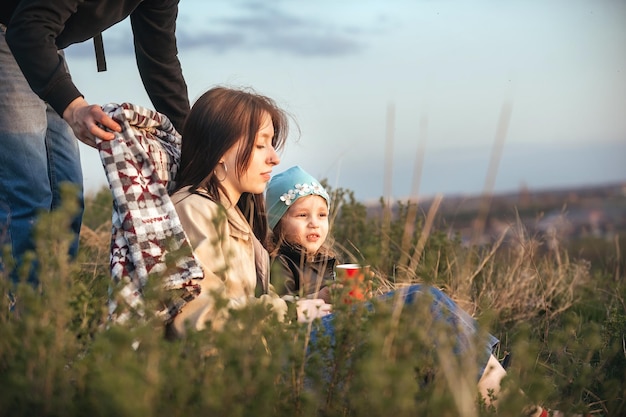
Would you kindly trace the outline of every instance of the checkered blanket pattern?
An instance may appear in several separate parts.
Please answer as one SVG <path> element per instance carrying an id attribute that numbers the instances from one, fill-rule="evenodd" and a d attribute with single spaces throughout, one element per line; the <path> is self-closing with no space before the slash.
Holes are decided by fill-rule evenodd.
<path id="1" fill-rule="evenodd" d="M 103 110 L 121 125 L 122 131 L 111 141 L 98 140 L 97 145 L 113 197 L 112 232 L 110 263 L 112 278 L 116 284 L 122 283 L 120 293 L 126 304 L 133 309 L 141 312 L 142 300 L 142 290 L 150 279 L 159 278 L 164 289 L 174 290 L 177 295 L 158 313 L 164 320 L 168 320 L 179 311 L 182 306 L 199 292 L 199 286 L 192 284 L 192 279 L 201 279 L 203 275 L 202 268 L 194 256 L 167 191 L 172 188 L 180 157 L 181 138 L 167 117 L 153 110 L 128 103 L 104 105 Z M 119 311 L 112 316 L 119 321 L 124 321 Z M 114 302 L 111 310 L 118 308 Z"/>

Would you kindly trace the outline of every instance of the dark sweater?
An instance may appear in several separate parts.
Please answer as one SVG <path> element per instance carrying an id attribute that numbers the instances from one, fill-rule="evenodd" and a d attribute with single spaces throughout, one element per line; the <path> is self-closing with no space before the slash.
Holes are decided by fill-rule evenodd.
<path id="1" fill-rule="evenodd" d="M 280 246 L 278 254 L 272 264 L 271 277 L 271 281 L 277 294 L 281 295 L 291 295 L 309 298 L 321 298 L 330 303 L 331 299 L 328 285 L 335 280 L 335 276 L 334 267 L 336 262 L 335 258 L 319 254 L 311 259 L 305 259 L 303 255 L 304 251 L 303 249 L 287 245 Z M 319 292 L 314 291 L 319 286 Z"/>
<path id="2" fill-rule="evenodd" d="M 31 88 L 43 100 L 47 102 L 61 115 L 70 102 L 82 95 L 74 84 L 64 65 L 64 59 L 57 51 L 70 45 L 90 39 L 129 16 L 134 36 L 135 53 L 139 72 L 146 90 L 156 110 L 166 115 L 180 132 L 189 108 L 187 89 L 177 55 L 175 31 L 179 0 L 3 0 L 0 4 L 0 22 L 7 27 L 6 41 Z"/>

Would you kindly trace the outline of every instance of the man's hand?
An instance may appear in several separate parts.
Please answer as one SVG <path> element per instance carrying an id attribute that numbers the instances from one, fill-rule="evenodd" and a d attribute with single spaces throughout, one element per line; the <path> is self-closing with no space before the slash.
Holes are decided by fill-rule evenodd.
<path id="1" fill-rule="evenodd" d="M 116 132 L 121 132 L 121 127 L 97 105 L 89 105 L 82 97 L 78 97 L 70 103 L 63 113 L 63 119 L 67 121 L 76 136 L 79 140 L 87 145 L 96 148 L 95 138 L 97 137 L 103 140 L 111 140 L 115 137 L 113 133 L 105 131 L 102 127 L 106 127 Z"/>
<path id="2" fill-rule="evenodd" d="M 301 299 L 296 302 L 297 318 L 298 322 L 305 323 L 310 322 L 317 318 L 320 318 L 329 314 L 332 312 L 332 305 L 326 303 L 321 299 Z"/>

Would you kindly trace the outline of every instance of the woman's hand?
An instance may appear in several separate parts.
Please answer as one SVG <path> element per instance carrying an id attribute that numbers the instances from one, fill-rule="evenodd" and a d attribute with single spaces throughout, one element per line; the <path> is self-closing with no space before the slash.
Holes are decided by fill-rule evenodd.
<path id="1" fill-rule="evenodd" d="M 296 302 L 296 306 L 297 316 L 298 322 L 303 323 L 307 323 L 312 321 L 317 318 L 320 318 L 329 314 L 332 312 L 332 306 L 328 304 L 322 299 L 301 299 Z"/>

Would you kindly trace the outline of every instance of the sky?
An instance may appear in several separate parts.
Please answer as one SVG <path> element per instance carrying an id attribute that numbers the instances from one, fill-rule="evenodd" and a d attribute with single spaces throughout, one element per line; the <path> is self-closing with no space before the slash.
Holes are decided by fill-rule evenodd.
<path id="1" fill-rule="evenodd" d="M 177 28 L 178 48 L 191 102 L 212 86 L 249 87 L 272 98 L 293 117 L 291 134 L 276 173 L 298 164 L 319 179 L 327 179 L 331 186 L 352 190 L 359 201 L 377 200 L 382 196 L 394 199 L 456 194 L 477 194 L 484 191 L 509 192 L 525 187 L 532 190 L 626 182 L 626 1 L 622 0 L 341 0 L 214 0 L 180 0 Z M 65 52 L 74 81 L 89 103 L 129 102 L 153 108 L 138 77 L 132 46 L 132 33 L 127 19 L 103 33 L 108 70 L 97 74 L 91 41 L 69 47 Z M 86 190 L 95 192 L 107 183 L 96 151 L 81 144 Z"/>

